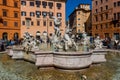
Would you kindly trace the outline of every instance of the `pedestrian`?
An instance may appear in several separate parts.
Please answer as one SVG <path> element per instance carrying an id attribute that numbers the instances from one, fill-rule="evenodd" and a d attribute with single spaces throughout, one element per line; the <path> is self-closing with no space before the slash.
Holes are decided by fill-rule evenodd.
<path id="1" fill-rule="evenodd" d="M 5 51 L 5 46 L 3 42 L 1 46 L 1 51 Z"/>

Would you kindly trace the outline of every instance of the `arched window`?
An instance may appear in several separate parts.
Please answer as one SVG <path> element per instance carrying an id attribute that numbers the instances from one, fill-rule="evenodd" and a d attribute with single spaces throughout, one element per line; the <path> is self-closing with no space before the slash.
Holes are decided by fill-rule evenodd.
<path id="1" fill-rule="evenodd" d="M 36 34 L 36 39 L 40 39 L 40 31 L 37 31 Z"/>
<path id="2" fill-rule="evenodd" d="M 2 35 L 3 40 L 8 40 L 8 33 L 6 32 L 5 31 Z"/>
<path id="3" fill-rule="evenodd" d="M 14 40 L 18 40 L 19 39 L 19 35 L 16 31 L 16 33 L 14 33 Z"/>

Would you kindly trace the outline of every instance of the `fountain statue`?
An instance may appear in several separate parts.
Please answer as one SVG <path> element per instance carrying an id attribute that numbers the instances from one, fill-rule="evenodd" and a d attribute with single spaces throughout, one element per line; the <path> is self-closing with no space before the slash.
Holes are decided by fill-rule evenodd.
<path id="1" fill-rule="evenodd" d="M 64 50 L 66 51 L 70 48 L 74 48 L 75 51 L 78 51 L 78 47 L 75 42 L 74 40 L 75 36 L 73 35 L 71 31 L 73 31 L 69 29 L 69 24 L 66 28 L 65 33 L 63 37 L 64 45 Z"/>
<path id="2" fill-rule="evenodd" d="M 53 17 L 54 21 L 54 27 L 55 33 L 54 34 L 52 43 L 53 43 L 55 51 L 60 51 L 58 50 L 63 49 L 63 51 L 68 51 L 69 48 L 74 48 L 76 52 L 78 49 L 78 48 L 74 40 L 74 35 L 70 36 L 71 32 L 68 25 L 68 27 L 66 27 L 65 35 L 64 33 L 63 38 L 61 37 L 60 26 L 61 23 L 59 18 Z"/>
<path id="3" fill-rule="evenodd" d="M 83 38 L 83 44 L 82 42 L 83 46 L 83 51 L 89 51 L 90 38 L 87 36 L 86 32 L 83 31 L 83 36 L 82 34 Z"/>
<path id="4" fill-rule="evenodd" d="M 35 39 L 32 35 L 27 32 L 25 32 L 23 38 L 24 36 L 24 40 L 22 41 L 22 45 L 25 51 L 38 50 L 39 50 L 40 42 L 39 40 Z"/>
<path id="5" fill-rule="evenodd" d="M 95 44 L 95 49 L 102 49 L 103 45 L 102 41 L 101 41 L 99 36 L 96 36 L 98 37 L 94 40 Z"/>
<path id="6" fill-rule="evenodd" d="M 56 18 L 55 16 L 51 17 L 54 19 L 54 29 L 55 31 L 53 35 L 52 42 L 54 49 L 54 51 L 60 51 L 58 50 L 62 48 L 61 44 L 60 46 L 61 39 L 60 26 L 61 25 L 60 18 Z"/>

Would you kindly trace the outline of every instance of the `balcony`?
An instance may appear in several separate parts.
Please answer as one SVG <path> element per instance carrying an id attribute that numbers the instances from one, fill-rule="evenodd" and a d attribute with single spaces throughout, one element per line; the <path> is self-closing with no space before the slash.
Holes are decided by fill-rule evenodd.
<path id="1" fill-rule="evenodd" d="M 92 14 L 94 15 L 100 15 L 106 13 L 112 13 L 112 9 L 113 10 L 111 7 L 110 9 L 104 10 L 100 12 L 96 12 Z"/>

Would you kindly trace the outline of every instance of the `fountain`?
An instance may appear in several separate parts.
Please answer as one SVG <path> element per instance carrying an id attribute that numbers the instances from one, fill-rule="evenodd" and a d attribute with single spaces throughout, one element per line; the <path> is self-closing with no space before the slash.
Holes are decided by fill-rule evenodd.
<path id="1" fill-rule="evenodd" d="M 75 41 L 74 40 L 74 35 L 71 35 L 71 32 L 68 25 L 66 28 L 65 33 L 63 36 L 64 37 L 60 37 L 62 36 L 60 32 L 60 23 L 61 23 L 59 18 L 53 17 L 54 21 L 55 28 L 54 26 L 55 32 L 52 38 L 52 39 L 51 43 L 52 41 L 53 49 L 55 51 L 49 52 L 51 51 L 33 52 L 37 55 L 36 60 L 36 66 L 42 67 L 47 66 L 47 67 L 54 66 L 55 68 L 68 69 L 79 69 L 87 67 L 91 65 L 92 64 L 91 57 L 92 52 L 86 51 L 78 51 L 78 47 Z M 86 41 L 88 41 L 87 38 Z M 85 41 L 84 43 L 86 43 Z M 71 50 L 72 48 L 72 52 Z"/>
<path id="2" fill-rule="evenodd" d="M 90 41 L 89 43 L 89 38 L 85 32 L 83 32 L 83 50 L 81 51 L 78 50 L 78 47 L 75 41 L 74 40 L 74 35 L 71 34 L 71 33 L 72 30 L 70 30 L 68 25 L 66 28 L 65 33 L 62 37 L 60 30 L 61 19 L 59 18 L 53 17 L 54 21 L 54 29 L 55 31 L 50 41 L 53 48 L 53 49 L 51 52 L 50 50 L 46 51 L 43 50 L 39 47 L 42 45 L 39 40 L 38 40 L 30 34 L 27 31 L 24 35 L 24 38 L 21 45 L 17 47 L 16 46 L 12 48 L 12 55 L 11 55 L 13 59 L 22 59 L 30 61 L 35 63 L 36 66 L 41 68 L 42 67 L 51 67 L 69 70 L 73 70 L 78 69 L 89 67 L 95 60 L 94 59 L 93 60 L 94 56 L 92 53 L 92 51 L 89 51 L 89 47 Z M 94 52 L 95 55 L 96 53 L 101 47 L 100 48 L 96 48 L 93 52 Z M 98 40 L 96 40 L 96 47 L 99 47 L 100 44 L 97 45 Z M 46 45 L 46 38 L 44 35 L 44 39 Z M 93 57 L 90 56 L 93 55 Z M 94 51 L 97 50 L 96 52 Z"/>

